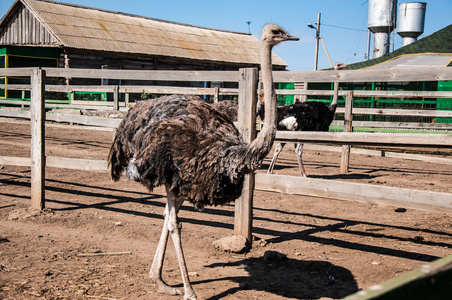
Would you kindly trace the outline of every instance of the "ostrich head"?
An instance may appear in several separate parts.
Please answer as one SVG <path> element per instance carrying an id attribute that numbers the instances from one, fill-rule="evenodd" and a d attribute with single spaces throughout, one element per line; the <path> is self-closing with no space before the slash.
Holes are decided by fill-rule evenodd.
<path id="1" fill-rule="evenodd" d="M 266 41 L 269 45 L 274 46 L 278 44 L 283 41 L 293 40 L 298 42 L 299 38 L 292 36 L 285 31 L 284 29 L 279 26 L 275 24 L 267 24 L 263 29 L 261 37 L 261 43 Z"/>

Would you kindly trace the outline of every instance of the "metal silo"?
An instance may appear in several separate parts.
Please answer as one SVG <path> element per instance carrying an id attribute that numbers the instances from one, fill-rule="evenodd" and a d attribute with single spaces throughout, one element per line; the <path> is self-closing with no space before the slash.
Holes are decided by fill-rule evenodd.
<path id="1" fill-rule="evenodd" d="M 373 54 L 373 58 L 379 57 L 389 53 L 390 38 L 390 34 L 395 27 L 396 23 L 396 18 L 397 0 L 369 0 L 368 15 L 368 28 L 373 34 L 373 43 L 374 47 Z"/>
<path id="2" fill-rule="evenodd" d="M 399 4 L 398 9 L 398 13 L 397 32 L 402 38 L 402 46 L 407 45 L 417 40 L 417 38 L 423 33 L 424 29 L 425 15 L 426 7 L 426 3 L 422 2 L 408 2 Z"/>

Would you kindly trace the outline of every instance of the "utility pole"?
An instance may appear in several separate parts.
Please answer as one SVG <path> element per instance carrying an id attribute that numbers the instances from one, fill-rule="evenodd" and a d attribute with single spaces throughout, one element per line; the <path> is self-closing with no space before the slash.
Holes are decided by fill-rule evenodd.
<path id="1" fill-rule="evenodd" d="M 315 55 L 315 59 L 314 70 L 317 70 L 318 68 L 318 59 L 319 49 L 320 31 L 320 23 L 321 13 L 319 12 L 317 17 L 317 21 L 316 26 L 314 26 L 310 23 L 309 22 L 308 27 L 315 29 L 316 29 L 316 40 Z"/>
<path id="2" fill-rule="evenodd" d="M 317 17 L 316 30 L 316 40 L 315 57 L 315 63 L 314 70 L 318 70 L 318 60 L 319 48 L 320 30 L 320 23 L 321 13 L 319 12 Z"/>
<path id="3" fill-rule="evenodd" d="M 250 35 L 250 27 L 251 21 L 247 21 L 246 23 L 248 24 L 248 32 Z"/>

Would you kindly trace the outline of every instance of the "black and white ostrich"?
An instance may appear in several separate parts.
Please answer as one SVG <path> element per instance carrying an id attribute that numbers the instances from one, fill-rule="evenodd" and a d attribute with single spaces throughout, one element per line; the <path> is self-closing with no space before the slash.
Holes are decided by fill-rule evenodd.
<path id="1" fill-rule="evenodd" d="M 333 104 L 328 106 L 321 102 L 313 101 L 308 101 L 306 102 L 296 103 L 289 106 L 278 107 L 278 130 L 299 131 L 329 131 L 329 126 L 333 120 L 337 104 Z M 302 161 L 303 143 L 296 143 L 296 148 L 295 150 L 300 171 L 303 177 L 307 177 L 307 175 Z M 277 158 L 285 146 L 285 143 L 278 143 L 267 173 L 273 173 L 273 169 L 275 165 Z"/>
<path id="2" fill-rule="evenodd" d="M 334 118 L 334 116 L 337 106 L 337 96 L 329 106 L 321 102 L 311 101 L 296 103 L 289 106 L 282 106 L 277 108 L 278 119 L 278 130 L 295 131 L 328 131 L 330 125 Z M 307 177 L 307 175 L 302 161 L 303 143 L 296 143 L 296 154 L 300 172 L 303 177 Z M 272 174 L 277 158 L 285 146 L 285 143 L 278 143 L 267 173 Z M 259 94 L 259 99 L 258 114 L 262 119 L 264 118 L 265 104 L 262 100 L 264 92 Z M 343 64 L 338 62 L 333 69 L 337 70 L 347 67 Z"/>
<path id="3" fill-rule="evenodd" d="M 157 186 L 164 185 L 167 193 L 167 202 L 164 213 L 164 224 L 150 272 L 151 281 L 155 283 L 159 292 L 172 295 L 183 294 L 180 290 L 171 287 L 162 280 L 162 269 L 169 233 L 172 238 L 181 271 L 184 288 L 184 299 L 196 299 L 196 295 L 190 283 L 181 243 L 181 226 L 177 214 L 183 202 L 188 199 L 198 210 L 207 205 L 221 205 L 235 200 L 240 196 L 245 174 L 250 173 L 257 169 L 271 149 L 275 137 L 277 124 L 276 113 L 276 99 L 273 87 L 272 67 L 271 60 L 272 47 L 283 41 L 299 39 L 290 35 L 278 25 L 271 24 L 264 26 L 260 42 L 262 69 L 266 108 L 264 128 L 251 144 L 245 143 L 232 121 L 214 105 L 209 105 L 197 97 L 183 96 L 166 96 L 138 103 L 128 113 L 119 126 L 109 153 L 108 161 L 112 180 L 118 180 L 124 168 L 128 177 L 141 183 L 151 191 Z"/>

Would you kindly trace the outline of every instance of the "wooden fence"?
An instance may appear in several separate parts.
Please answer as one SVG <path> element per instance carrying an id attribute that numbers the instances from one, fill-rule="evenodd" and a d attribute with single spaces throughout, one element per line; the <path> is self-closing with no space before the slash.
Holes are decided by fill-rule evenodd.
<path id="1" fill-rule="evenodd" d="M 104 105 L 91 106 L 70 105 L 65 107 L 71 108 L 124 110 L 126 104 L 119 102 L 119 93 L 146 92 L 166 94 L 170 93 L 207 95 L 238 94 L 239 104 L 238 126 L 247 141 L 251 141 L 255 134 L 255 109 L 259 76 L 257 69 L 242 69 L 238 71 L 145 71 L 119 70 L 90 70 L 50 68 L 46 69 L 0 69 L 0 76 L 27 76 L 31 78 L 31 85 L 0 85 L 0 88 L 31 90 L 30 110 L 18 111 L 0 109 L 0 116 L 25 118 L 31 119 L 32 137 L 32 148 L 31 159 L 10 157 L 0 157 L 0 164 L 21 165 L 30 165 L 32 170 L 31 207 L 37 209 L 42 209 L 45 203 L 44 180 L 44 165 L 58 167 L 102 171 L 106 171 L 106 162 L 44 156 L 44 121 L 70 122 L 94 126 L 117 127 L 121 120 L 76 115 L 54 114 L 45 113 L 45 107 L 55 106 L 44 102 L 45 91 L 70 92 L 80 90 L 93 90 L 113 93 L 115 100 Z M 338 184 L 330 180 L 261 174 L 247 176 L 242 197 L 236 202 L 235 233 L 245 236 L 251 241 L 252 209 L 253 189 L 290 193 L 347 200 L 370 202 L 443 212 L 452 213 L 452 194 L 412 190 L 342 182 Z M 343 145 L 341 164 L 341 172 L 346 173 L 349 161 L 350 145 L 429 147 L 452 148 L 452 134 L 363 133 L 351 131 L 354 125 L 352 114 L 404 114 L 441 117 L 452 117 L 452 111 L 390 110 L 353 108 L 353 97 L 362 96 L 419 97 L 452 98 L 452 92 L 384 91 L 339 91 L 279 90 L 278 94 L 313 95 L 341 96 L 346 98 L 346 107 L 338 109 L 337 113 L 344 113 L 343 132 L 277 132 L 276 141 L 331 144 Z M 312 71 L 274 72 L 274 82 L 398 82 L 452 80 L 452 68 L 436 68 L 341 71 Z M 113 86 L 93 87 L 45 85 L 45 77 L 51 77 L 146 80 L 187 82 L 202 81 L 238 82 L 238 89 L 210 89 L 145 86 Z M 445 124 L 441 129 L 452 129 Z M 19 105 L 29 105 L 21 100 Z"/>

